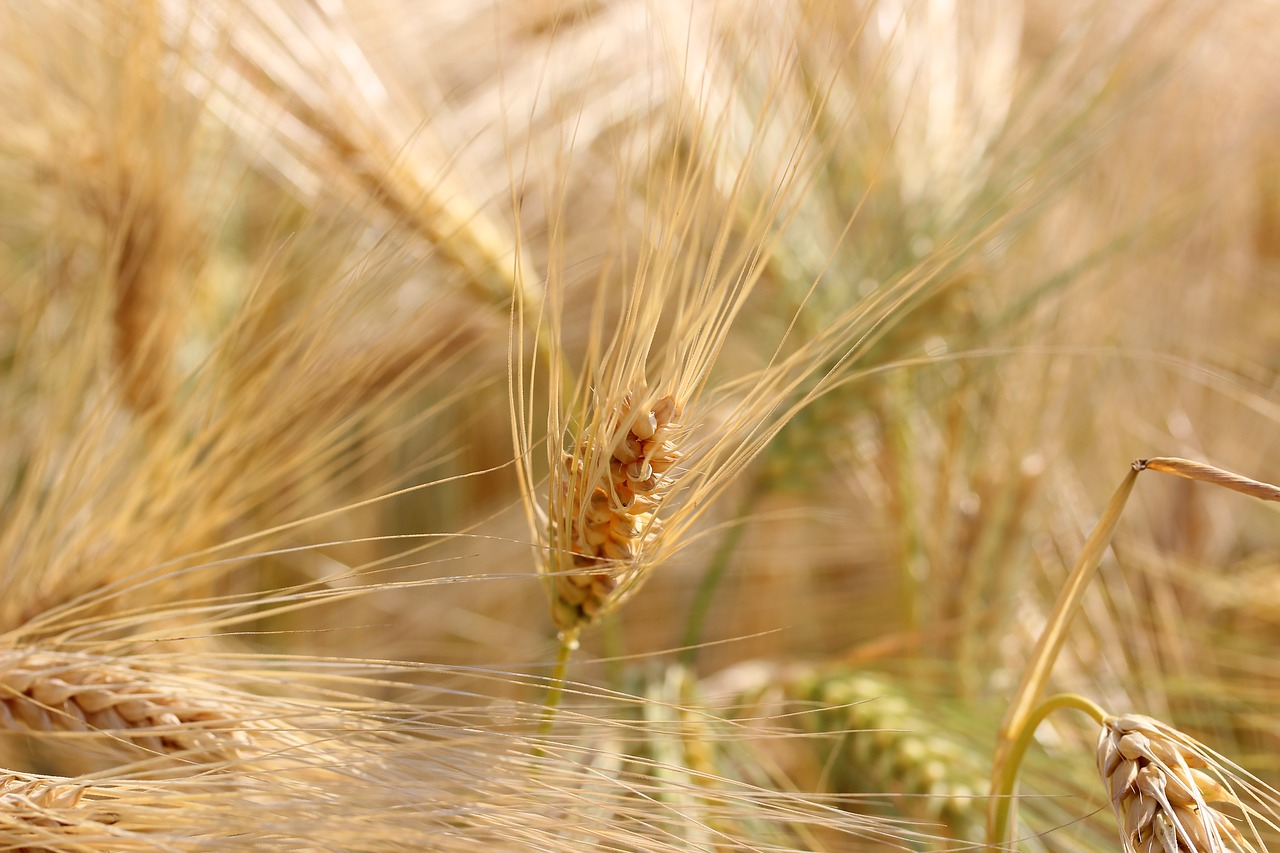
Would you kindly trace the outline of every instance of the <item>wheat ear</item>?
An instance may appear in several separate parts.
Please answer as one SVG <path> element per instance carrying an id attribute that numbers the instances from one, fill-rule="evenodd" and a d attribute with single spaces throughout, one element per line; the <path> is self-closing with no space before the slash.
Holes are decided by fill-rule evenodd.
<path id="1" fill-rule="evenodd" d="M 77 806 L 85 792 L 85 786 L 61 777 L 45 776 L 0 769 L 0 802 L 11 811 L 16 811 L 25 806 L 40 808 L 63 808 Z"/>
<path id="2" fill-rule="evenodd" d="M 0 652 L 0 727 L 17 731 L 46 732 L 101 732 L 158 755 L 179 755 L 186 760 L 223 761 L 239 758 L 252 743 L 246 730 L 255 726 L 244 708 L 211 695 L 199 696 L 154 674 L 92 656 L 25 650 Z"/>
<path id="3" fill-rule="evenodd" d="M 634 406 L 627 400 L 607 434 L 613 437 L 612 446 L 593 446 L 589 442 L 566 455 L 560 512 L 552 523 L 549 568 L 552 575 L 552 616 L 558 628 L 569 638 L 617 604 L 642 575 L 645 566 L 638 560 L 644 549 L 659 534 L 655 511 L 674 482 L 673 468 L 682 457 L 678 444 L 682 406 L 669 394 L 648 405 Z"/>
<path id="4" fill-rule="evenodd" d="M 977 838 L 984 820 L 982 803 L 987 794 L 987 783 L 978 754 L 947 729 L 935 710 L 924 707 L 884 676 L 838 669 L 812 672 L 783 686 L 792 698 L 820 708 L 820 712 L 803 715 L 810 732 L 843 733 L 832 782 L 839 793 L 888 790 L 898 796 L 894 803 L 908 816 L 929 821 L 945 821 L 949 836 L 959 839 Z"/>
<path id="5" fill-rule="evenodd" d="M 120 838 L 109 830 L 120 816 L 110 802 L 115 792 L 107 786 L 62 777 L 27 774 L 0 768 L 0 842 L 5 850 L 61 852 L 65 851 L 134 850 L 144 849 L 135 844 L 119 845 Z M 102 847 L 103 837 L 112 837 L 113 847 Z"/>
<path id="6" fill-rule="evenodd" d="M 1226 803 L 1245 808 L 1221 782 L 1201 769 L 1211 767 L 1198 743 L 1170 726 L 1145 715 L 1105 716 L 1097 747 L 1097 766 L 1121 828 L 1125 853 L 1205 853 L 1223 851 L 1256 851 L 1227 816 L 1211 804 Z"/>

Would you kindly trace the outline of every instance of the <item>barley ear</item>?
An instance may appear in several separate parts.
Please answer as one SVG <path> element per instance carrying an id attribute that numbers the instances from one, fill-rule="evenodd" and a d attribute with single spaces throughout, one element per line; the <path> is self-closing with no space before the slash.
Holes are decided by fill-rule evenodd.
<path id="1" fill-rule="evenodd" d="M 33 732 L 100 732 L 112 738 L 117 751 L 129 744 L 149 754 L 179 757 L 184 761 L 217 762 L 241 758 L 252 742 L 248 732 L 263 726 L 259 721 L 245 718 L 253 712 L 217 698 L 216 694 L 194 696 L 184 685 L 118 662 L 92 656 L 19 649 L 0 653 L 0 729 Z"/>
<path id="2" fill-rule="evenodd" d="M 1099 738 L 1096 757 L 1098 771 L 1121 829 L 1121 839 L 1126 853 L 1201 853 L 1233 851 L 1256 853 L 1256 849 L 1214 804 L 1223 803 L 1244 808 L 1235 795 L 1206 769 L 1213 769 L 1196 742 L 1166 724 L 1141 714 L 1105 717 Z"/>
<path id="3" fill-rule="evenodd" d="M 0 834 L 5 850 L 39 851 L 90 850 L 106 848 L 92 845 L 92 837 L 101 838 L 104 830 L 116 821 L 118 816 L 109 804 L 114 792 L 107 786 L 92 784 L 64 777 L 36 775 L 0 768 Z"/>
<path id="4" fill-rule="evenodd" d="M 887 676 L 837 668 L 817 670 L 782 685 L 788 696 L 820 710 L 802 715 L 809 731 L 826 734 L 841 733 L 831 784 L 839 795 L 881 790 L 895 795 L 894 806 L 908 818 L 945 824 L 946 836 L 959 840 L 980 838 L 984 816 L 982 804 L 986 797 L 985 756 L 949 731 L 936 705 L 911 694 Z"/>
<path id="5" fill-rule="evenodd" d="M 678 423 L 683 407 L 668 394 L 651 403 L 638 405 L 628 400 L 607 432 L 604 446 L 589 438 L 564 457 L 558 496 L 560 511 L 555 514 L 550 535 L 552 546 L 547 565 L 550 576 L 552 618 L 569 643 L 579 631 L 613 608 L 642 581 L 648 567 L 642 553 L 660 534 L 655 512 L 674 482 L 675 467 L 682 457 L 677 441 L 684 428 Z"/>

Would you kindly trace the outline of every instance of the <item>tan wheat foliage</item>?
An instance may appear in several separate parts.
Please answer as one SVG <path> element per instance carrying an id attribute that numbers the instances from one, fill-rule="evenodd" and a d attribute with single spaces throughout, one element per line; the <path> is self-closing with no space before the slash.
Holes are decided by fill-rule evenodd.
<path id="1" fill-rule="evenodd" d="M 281 558 L 246 558 L 333 505 L 402 487 L 397 441 L 424 422 L 416 395 L 441 368 L 476 359 L 491 367 L 502 359 L 472 308 L 520 291 L 531 316 L 543 305 L 525 256 L 547 257 L 553 391 L 518 406 L 521 463 L 546 442 L 538 476 L 526 471 L 526 495 L 556 627 L 571 635 L 618 606 L 677 551 L 719 534 L 705 510 L 861 345 L 902 360 L 928 348 L 870 403 L 904 442 L 892 462 L 922 482 L 953 478 L 935 499 L 904 497 L 924 526 L 946 527 L 913 567 L 921 590 L 964 589 L 960 654 L 936 642 L 937 656 L 965 658 L 966 643 L 1023 651 L 990 616 L 992 561 L 1026 578 L 1021 548 L 1000 560 L 1026 495 L 1015 475 L 1006 517 L 964 465 L 999 480 L 1017 469 L 984 456 L 1020 413 L 962 393 L 954 370 L 943 387 L 906 382 L 909 371 L 929 372 L 956 329 L 1024 292 L 996 278 L 1037 278 L 1062 260 L 1016 245 L 1004 222 L 969 215 L 1001 203 L 1009 186 L 1048 198 L 1043 116 L 1063 116 L 1062 132 L 1091 138 L 1096 124 L 1064 96 L 1088 101 L 1101 90 L 1126 91 L 1122 78 L 1101 67 L 1043 91 L 1029 110 L 1021 90 L 1038 72 L 1034 5 L 606 2 L 382 4 L 398 32 L 370 40 L 359 18 L 373 2 L 11 2 L 1 18 L 0 626 L 25 645 L 0 652 L 0 725 L 31 733 L 38 744 L 103 742 L 166 781 L 175 763 L 201 785 L 133 787 L 98 809 L 95 780 L 8 775 L 0 781 L 0 848 L 92 851 L 135 849 L 474 850 L 848 849 L 814 844 L 791 820 L 854 836 L 854 850 L 891 843 L 874 822 L 790 790 L 778 776 L 755 788 L 749 738 L 739 726 L 703 725 L 702 709 L 682 695 L 652 691 L 642 722 L 628 728 L 601 695 L 579 689 L 545 762 L 530 759 L 529 710 L 492 708 L 458 673 L 262 654 L 264 648 L 313 653 L 320 620 L 298 603 L 297 632 L 262 615 L 277 602 Z M 967 760 L 918 702 L 872 701 L 841 709 L 824 729 L 872 728 L 840 755 L 885 779 L 875 788 L 920 795 L 923 817 L 962 823 L 967 793 L 948 772 Z M 539 652 L 540 634 L 498 630 L 489 607 L 518 611 L 524 600 L 485 584 L 473 612 L 439 591 L 431 612 L 449 613 L 447 626 L 422 619 L 408 586 L 385 590 L 397 607 L 345 609 L 344 627 L 372 622 L 400 636 L 407 656 L 455 642 L 454 629 L 515 637 L 488 678 L 507 691 L 532 691 L 513 669 Z M 1121 789 L 1147 847 L 1189 849 L 1177 831 L 1203 808 L 1168 796 L 1171 785 L 1214 802 L 1195 770 L 1165 781 L 1169 807 L 1139 821 L 1150 799 L 1138 781 Z M 546 188 L 520 173 L 524 144 L 536 134 L 578 157 L 579 174 Z M 894 574 L 857 546 L 832 559 L 812 594 L 836 599 L 827 580 Z M 327 539 L 376 539 L 401 532 L 325 514 L 308 527 Z M 224 687 L 215 650 L 244 650 L 257 695 Z M 216 202 L 191 197 L 193 163 L 228 159 Z M 350 665 L 370 677 L 327 682 L 311 703 L 264 698 L 304 694 L 318 671 Z M 1108 202 L 1067 212 L 1047 230 L 1066 246 Z M 58 651 L 50 635 L 75 640 L 128 637 L 116 655 Z M 882 692 L 873 678 L 809 697 L 841 707 Z M 339 655 L 386 655 L 373 630 L 342 632 Z M 969 654 L 974 692 L 988 693 L 1009 671 Z M 400 521 L 418 531 L 439 521 L 430 501 L 403 503 Z M 496 386 L 456 369 L 443 404 Z M 774 623 L 809 617 L 744 582 L 742 596 L 764 599 Z M 551 224 L 509 236 L 492 199 L 523 206 L 520 222 Z M 938 393 L 961 400 L 932 434 L 920 420 Z M 192 665 L 147 663 L 148 642 L 189 651 Z M 357 572 L 328 551 L 297 572 L 337 564 L 336 590 Z M 429 82 L 403 88 L 387 72 L 400 59 Z M 204 591 L 247 593 L 213 617 Z M 959 453 L 936 466 L 928 442 L 955 439 Z M 227 199 L 274 181 L 249 212 Z M 663 628 L 626 626 L 625 643 L 642 646 Z M 183 295 L 237 310 L 183 313 Z M 245 215 L 245 233 L 219 237 L 222 216 Z M 489 571 L 488 552 L 477 549 L 459 571 Z M 114 101 L 85 81 L 126 82 Z M 687 600 L 652 609 L 668 627 Z M 491 176 L 466 173 L 483 147 Z M 721 605 L 728 631 L 742 632 L 739 612 Z M 1035 261 L 1010 277 L 1009 251 Z M 956 503 L 964 524 L 935 525 Z M 812 627 L 834 655 L 837 631 Z M 176 416 L 142 424 L 137 415 L 161 409 Z M 1129 317 L 1159 323 L 1158 305 Z M 643 773 L 628 770 L 629 755 L 646 755 Z"/>

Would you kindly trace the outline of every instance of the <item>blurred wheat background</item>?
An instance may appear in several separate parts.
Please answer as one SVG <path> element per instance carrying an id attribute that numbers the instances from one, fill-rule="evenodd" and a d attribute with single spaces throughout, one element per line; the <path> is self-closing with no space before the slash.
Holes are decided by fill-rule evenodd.
<path id="1" fill-rule="evenodd" d="M 996 729 L 1064 580 L 1109 495 L 1136 456 L 1181 455 L 1275 482 L 1280 401 L 1280 9 L 1270 3 L 833 0 L 293 0 L 88 2 L 7 0 L 0 21 L 0 850 L 964 850 L 981 843 Z M 1280 781 L 1280 532 L 1272 506 L 1192 482 L 1144 474 L 1053 672 L 1052 686 L 1177 725 L 1266 782 Z M 1093 758 L 1097 727 L 1068 715 L 1046 721 L 1022 771 L 1018 850 L 1123 850 Z M 576 640 L 558 713 L 545 713 L 560 629 Z M 669 467 L 625 469 L 657 429 Z M 641 502 L 624 512 L 607 482 L 633 484 Z M 587 530 L 594 485 L 616 502 Z"/>

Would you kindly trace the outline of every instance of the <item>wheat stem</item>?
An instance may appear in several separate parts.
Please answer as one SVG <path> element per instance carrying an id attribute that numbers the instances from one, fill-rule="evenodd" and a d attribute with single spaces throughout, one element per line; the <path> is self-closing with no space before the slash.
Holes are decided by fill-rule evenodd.
<path id="1" fill-rule="evenodd" d="M 1115 492 L 1081 552 L 1043 632 L 999 730 L 993 767 L 992 784 L 993 796 L 988 807 L 988 845 L 1005 844 L 1016 804 L 1013 789 L 1021 756 L 1037 724 L 1050 709 L 1040 712 L 1049 702 L 1036 706 L 1065 638 L 1066 628 L 1082 601 L 1085 590 L 1095 574 L 1139 473 L 1148 469 L 1220 486 L 1264 500 L 1280 501 L 1280 487 L 1258 481 L 1200 462 L 1174 457 L 1157 457 L 1135 460 L 1121 485 Z M 1098 709 L 1089 702 L 1093 710 L 1085 711 L 1103 722 L 1093 711 Z"/>
<path id="2" fill-rule="evenodd" d="M 568 663 L 572 652 L 578 645 L 576 631 L 560 633 L 556 660 L 543 706 L 538 731 L 539 738 L 545 738 L 551 733 L 558 708 L 563 697 Z M 543 750 L 539 746 L 535 751 L 535 755 L 541 755 Z"/>
<path id="3" fill-rule="evenodd" d="M 1027 729 L 1063 643 L 1070 620 L 1081 604 L 1084 593 L 1095 574 L 1114 533 L 1117 523 L 1143 465 L 1135 461 L 1113 495 L 1086 543 L 1057 601 L 998 732 L 992 777 L 992 791 L 996 790 L 1006 776 L 1016 778 L 1017 764 L 1015 750 L 1019 733 Z M 1011 792 L 1008 797 L 993 796 L 988 806 L 987 841 L 992 846 L 1004 844 L 1008 825 L 1013 821 L 1016 803 Z"/>
<path id="4" fill-rule="evenodd" d="M 726 575 L 730 561 L 746 530 L 746 525 L 742 522 L 750 512 L 761 492 L 758 483 L 744 499 L 738 511 L 735 522 L 726 532 L 718 545 L 694 595 L 686 623 L 679 660 L 682 665 L 690 668 L 694 666 L 712 602 Z"/>
<path id="5" fill-rule="evenodd" d="M 998 770 L 998 775 L 992 778 L 990 828 L 988 832 L 988 846 L 1002 845 L 1008 840 L 1009 828 L 1015 800 L 1014 790 L 1021 762 L 1041 722 L 1053 711 L 1063 708 L 1071 708 L 1085 713 L 1102 726 L 1109 715 L 1100 706 L 1085 697 L 1072 693 L 1056 694 L 1044 701 L 1027 716 L 1010 747 L 1006 762 Z"/>

